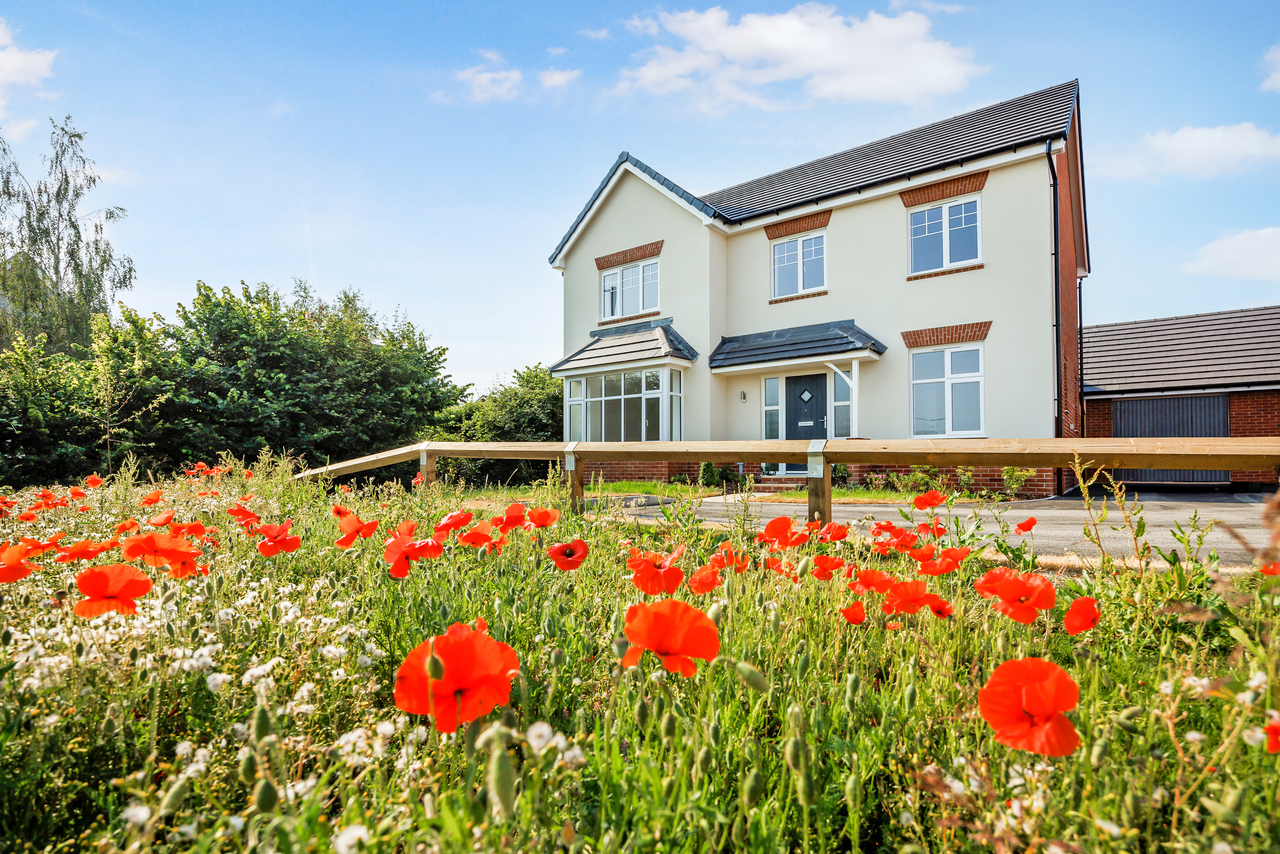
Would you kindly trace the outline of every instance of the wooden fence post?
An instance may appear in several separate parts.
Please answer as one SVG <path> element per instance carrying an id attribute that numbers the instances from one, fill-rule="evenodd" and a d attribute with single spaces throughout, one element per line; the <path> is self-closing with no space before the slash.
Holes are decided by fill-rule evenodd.
<path id="1" fill-rule="evenodd" d="M 575 455 L 576 442 L 570 442 L 565 449 L 565 470 L 569 476 L 570 494 L 570 510 L 575 514 L 581 515 L 585 508 L 584 481 L 584 470 L 580 460 Z"/>
<path id="2" fill-rule="evenodd" d="M 808 521 L 818 520 L 825 524 L 831 521 L 832 506 L 831 483 L 831 467 L 827 464 L 823 453 L 826 443 L 825 439 L 811 440 L 808 448 L 807 473 Z"/>
<path id="3" fill-rule="evenodd" d="M 419 463 L 419 473 L 425 486 L 430 486 L 435 482 L 436 476 L 436 456 L 428 453 L 425 448 L 420 450 Z"/>

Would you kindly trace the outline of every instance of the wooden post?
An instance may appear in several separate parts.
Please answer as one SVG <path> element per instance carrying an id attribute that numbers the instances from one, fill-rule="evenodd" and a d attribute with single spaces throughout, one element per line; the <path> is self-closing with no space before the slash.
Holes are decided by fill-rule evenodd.
<path id="1" fill-rule="evenodd" d="M 420 450 L 419 463 L 419 473 L 422 479 L 424 486 L 430 486 L 435 482 L 436 476 L 436 456 L 432 454 L 428 454 L 427 449 Z"/>
<path id="2" fill-rule="evenodd" d="M 831 521 L 832 506 L 831 483 L 831 467 L 826 461 L 823 453 L 826 443 L 825 439 L 811 440 L 808 450 L 807 476 L 808 520 L 818 520 L 825 524 Z"/>
<path id="3" fill-rule="evenodd" d="M 577 442 L 570 442 L 565 449 L 565 470 L 569 478 L 570 494 L 570 508 L 572 513 L 581 515 L 585 508 L 584 481 L 584 468 L 574 452 Z"/>

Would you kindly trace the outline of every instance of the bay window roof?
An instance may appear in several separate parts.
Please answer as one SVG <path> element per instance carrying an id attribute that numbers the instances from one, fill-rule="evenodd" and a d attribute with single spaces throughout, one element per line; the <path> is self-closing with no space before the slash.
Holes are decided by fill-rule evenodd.
<path id="1" fill-rule="evenodd" d="M 688 342 L 675 331 L 671 324 L 671 317 L 618 326 L 590 332 L 590 341 L 550 368 L 554 374 L 580 372 L 584 369 L 598 368 L 603 369 L 638 362 L 667 358 L 680 360 L 690 363 L 695 362 L 699 355 Z"/>

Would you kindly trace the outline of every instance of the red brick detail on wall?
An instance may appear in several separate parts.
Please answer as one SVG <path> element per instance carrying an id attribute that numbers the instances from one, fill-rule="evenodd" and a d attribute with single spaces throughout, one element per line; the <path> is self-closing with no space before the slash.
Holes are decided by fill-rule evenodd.
<path id="1" fill-rule="evenodd" d="M 683 475 L 692 481 L 697 479 L 699 464 L 695 462 L 616 461 L 584 461 L 584 478 L 589 483 L 592 479 L 609 483 L 623 481 L 667 482 L 676 475 Z"/>
<path id="2" fill-rule="evenodd" d="M 948 269 L 939 270 L 926 273 L 911 275 L 906 278 L 908 282 L 977 270 L 984 269 L 985 265 L 983 263 Z"/>
<path id="3" fill-rule="evenodd" d="M 1111 399 L 1086 399 L 1084 405 L 1085 416 L 1084 421 L 1085 427 L 1084 438 L 1111 438 L 1113 430 L 1112 403 Z"/>
<path id="4" fill-rule="evenodd" d="M 664 241 L 660 240 L 655 242 L 635 247 L 595 258 L 595 263 L 598 270 L 604 270 L 613 267 L 657 256 L 661 253 Z"/>
<path id="5" fill-rule="evenodd" d="M 1054 468 L 1039 468 L 1034 475 L 1027 480 L 1019 491 L 1019 497 L 1029 498 L 1050 496 L 1056 493 L 1056 476 Z M 912 473 L 911 467 L 903 465 L 854 465 L 848 467 L 851 481 L 860 484 L 865 484 L 870 474 L 892 474 L 907 475 Z M 995 492 L 1003 491 L 1003 480 L 1002 467 L 990 466 L 974 467 L 972 489 L 984 489 Z M 950 488 L 959 488 L 956 467 L 937 467 L 938 477 L 948 480 Z"/>
<path id="6" fill-rule="evenodd" d="M 1084 415 L 1081 409 L 1081 392 L 1079 330 L 1080 326 L 1077 271 L 1078 267 L 1076 232 L 1080 224 L 1074 223 L 1071 186 L 1075 178 L 1070 173 L 1070 159 L 1065 151 L 1056 156 L 1056 170 L 1058 175 L 1059 249 L 1059 313 L 1061 322 L 1059 333 L 1061 416 L 1057 434 L 1064 438 L 1082 437 Z"/>
<path id="7" fill-rule="evenodd" d="M 912 207 L 961 195 L 978 192 L 984 188 L 989 172 L 985 170 L 981 172 L 955 178 L 921 187 L 903 191 L 899 195 L 905 207 Z"/>
<path id="8" fill-rule="evenodd" d="M 1229 394 L 1229 415 L 1230 433 L 1232 437 L 1280 437 L 1280 390 L 1238 392 Z M 1277 476 L 1275 471 L 1231 471 L 1231 482 L 1277 484 Z"/>
<path id="9" fill-rule="evenodd" d="M 907 331 L 901 333 L 905 345 L 908 349 L 929 346 L 938 346 L 986 340 L 993 321 L 984 321 L 972 323 Z"/>
<path id="10" fill-rule="evenodd" d="M 828 227 L 831 216 L 831 211 L 827 210 L 786 221 L 765 226 L 764 230 L 768 239 L 772 240 L 815 229 Z"/>

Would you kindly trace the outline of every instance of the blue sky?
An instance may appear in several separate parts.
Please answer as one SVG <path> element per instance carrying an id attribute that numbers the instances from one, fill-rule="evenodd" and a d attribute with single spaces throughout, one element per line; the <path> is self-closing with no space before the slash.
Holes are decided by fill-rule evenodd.
<path id="1" fill-rule="evenodd" d="M 110 236 L 136 262 L 139 282 L 125 303 L 172 317 L 175 303 L 190 301 L 197 278 L 215 286 L 307 279 L 322 296 L 355 286 L 381 314 L 400 309 L 449 350 L 452 375 L 485 388 L 512 368 L 561 356 L 560 280 L 545 259 L 620 151 L 627 150 L 696 194 L 709 191 L 1005 98 L 1079 77 L 1094 274 L 1085 281 L 1085 320 L 1094 323 L 1280 303 L 1280 7 L 1273 2 L 1205 4 L 887 2 L 881 5 L 764 3 L 645 5 L 641 2 L 478 4 L 247 4 L 97 3 L 9 0 L 0 12 L 0 129 L 29 173 L 47 144 L 48 116 L 73 115 L 105 180 L 94 201 L 129 210 Z"/>

